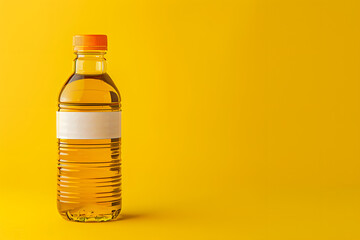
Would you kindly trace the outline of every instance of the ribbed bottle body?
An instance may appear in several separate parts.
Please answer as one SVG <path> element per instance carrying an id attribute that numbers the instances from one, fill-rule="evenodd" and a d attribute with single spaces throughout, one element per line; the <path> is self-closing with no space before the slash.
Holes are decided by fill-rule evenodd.
<path id="1" fill-rule="evenodd" d="M 121 110 L 120 95 L 111 78 L 106 74 L 88 75 L 74 74 L 65 85 L 60 93 L 58 114 L 68 118 L 61 118 L 62 124 L 61 129 L 62 134 L 58 135 L 58 167 L 57 192 L 58 210 L 63 217 L 71 221 L 90 222 L 108 221 L 117 219 L 121 210 L 121 136 L 115 135 L 108 138 L 104 135 L 99 135 L 97 126 L 109 128 L 118 122 Z M 107 116 L 117 116 L 116 120 Z M 66 132 L 67 128 L 72 129 L 72 132 Z"/>

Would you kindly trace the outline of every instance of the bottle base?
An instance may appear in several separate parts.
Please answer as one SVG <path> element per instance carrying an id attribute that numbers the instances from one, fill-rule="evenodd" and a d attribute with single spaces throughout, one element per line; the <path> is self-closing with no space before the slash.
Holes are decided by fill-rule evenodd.
<path id="1" fill-rule="evenodd" d="M 121 209 L 117 209 L 119 210 L 114 210 L 110 213 L 106 214 L 94 214 L 92 211 L 90 214 L 82 213 L 72 213 L 69 211 L 64 212 L 60 212 L 60 215 L 65 219 L 69 221 L 78 222 L 90 222 L 88 223 L 100 222 L 117 221 L 120 217 L 120 213 Z"/>

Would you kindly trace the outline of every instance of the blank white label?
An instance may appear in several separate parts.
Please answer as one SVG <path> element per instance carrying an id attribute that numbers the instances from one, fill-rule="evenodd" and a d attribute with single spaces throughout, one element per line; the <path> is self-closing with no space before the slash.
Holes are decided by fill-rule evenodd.
<path id="1" fill-rule="evenodd" d="M 57 138 L 64 139 L 100 139 L 121 138 L 121 111 L 116 112 L 57 112 Z"/>

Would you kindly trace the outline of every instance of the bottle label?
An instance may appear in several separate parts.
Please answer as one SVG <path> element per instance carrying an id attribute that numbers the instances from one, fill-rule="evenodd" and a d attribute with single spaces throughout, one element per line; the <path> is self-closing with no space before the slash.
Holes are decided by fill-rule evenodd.
<path id="1" fill-rule="evenodd" d="M 121 138 L 121 110 L 116 112 L 57 112 L 57 138 L 64 139 L 100 139 Z"/>

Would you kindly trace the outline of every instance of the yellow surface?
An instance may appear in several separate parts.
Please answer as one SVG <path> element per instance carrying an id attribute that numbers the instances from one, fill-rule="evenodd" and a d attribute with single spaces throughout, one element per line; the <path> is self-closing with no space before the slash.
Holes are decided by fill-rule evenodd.
<path id="1" fill-rule="evenodd" d="M 279 0 L 217 1 L 93 1 L 39 1 L 1 1 L 0 6 L 0 113 L 0 239 L 277 239 L 360 239 L 360 70 L 360 3 L 356 1 Z M 121 92 L 123 100 L 123 217 L 122 221 L 100 224 L 86 224 L 66 222 L 58 214 L 56 208 L 56 166 L 57 148 L 55 130 L 55 116 L 57 96 L 61 87 L 72 71 L 72 36 L 79 33 L 96 33 L 109 34 L 108 70 Z"/>

